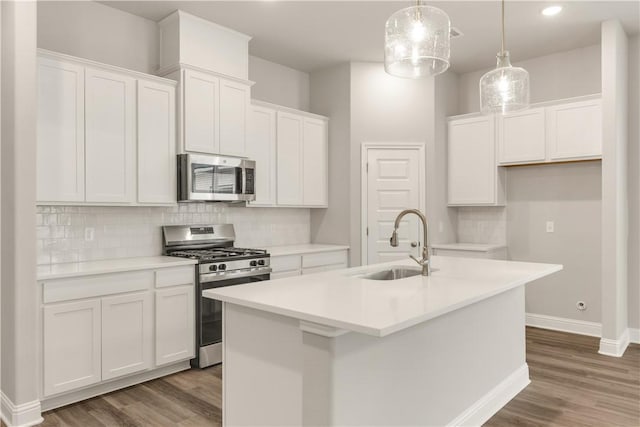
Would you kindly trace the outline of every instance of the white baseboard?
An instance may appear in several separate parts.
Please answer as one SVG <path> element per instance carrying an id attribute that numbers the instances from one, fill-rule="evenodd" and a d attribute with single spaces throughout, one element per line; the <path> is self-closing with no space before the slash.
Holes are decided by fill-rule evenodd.
<path id="1" fill-rule="evenodd" d="M 601 338 L 600 343 L 599 353 L 605 355 L 615 357 L 621 357 L 624 353 L 630 342 L 630 329 L 625 329 L 623 333 L 615 340 L 603 338 Z"/>
<path id="2" fill-rule="evenodd" d="M 42 404 L 42 411 L 46 411 L 104 394 L 144 382 L 155 379 L 178 372 L 190 369 L 190 362 L 187 360 L 138 374 L 117 379 L 63 394 L 43 399 Z"/>
<path id="3" fill-rule="evenodd" d="M 544 315 L 539 314 L 527 313 L 526 316 L 526 325 L 529 326 L 577 334 L 597 337 L 601 337 L 601 332 L 602 328 L 601 323 L 577 320 Z"/>
<path id="4" fill-rule="evenodd" d="M 525 363 L 504 380 L 447 425 L 450 426 L 479 426 L 485 423 L 530 383 L 528 365 Z"/>
<path id="5" fill-rule="evenodd" d="M 640 329 L 638 328 L 629 328 L 629 337 L 630 343 L 640 344 Z"/>
<path id="6" fill-rule="evenodd" d="M 41 415 L 41 410 L 40 401 L 36 400 L 22 404 L 16 405 L 2 392 L 0 392 L 0 415 L 4 423 L 9 427 L 27 427 L 36 425 L 42 423 L 43 419 Z"/>

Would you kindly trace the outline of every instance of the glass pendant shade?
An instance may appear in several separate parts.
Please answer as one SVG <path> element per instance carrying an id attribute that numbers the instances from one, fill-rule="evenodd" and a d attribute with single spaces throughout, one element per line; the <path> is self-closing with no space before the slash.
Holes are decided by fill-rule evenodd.
<path id="1" fill-rule="evenodd" d="M 528 108 L 529 104 L 529 74 L 525 69 L 518 67 L 513 67 L 510 62 L 509 53 L 505 51 L 497 55 L 497 68 L 484 74 L 480 80 L 480 96 L 481 112 L 484 114 L 499 113 L 503 114 Z"/>
<path id="2" fill-rule="evenodd" d="M 450 20 L 447 14 L 438 8 L 420 5 L 398 10 L 387 20 L 385 28 L 385 71 L 394 76 L 409 78 L 417 78 L 441 74 L 448 69 L 450 56 Z"/>

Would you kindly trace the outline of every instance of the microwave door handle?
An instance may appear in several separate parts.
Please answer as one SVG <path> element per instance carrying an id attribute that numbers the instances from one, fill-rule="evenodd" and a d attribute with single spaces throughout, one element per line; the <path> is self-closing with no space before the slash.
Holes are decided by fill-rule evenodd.
<path id="1" fill-rule="evenodd" d="M 244 189 L 246 181 L 246 169 L 243 165 L 241 168 L 241 180 L 239 184 L 240 186 L 238 193 L 239 194 L 244 194 Z"/>

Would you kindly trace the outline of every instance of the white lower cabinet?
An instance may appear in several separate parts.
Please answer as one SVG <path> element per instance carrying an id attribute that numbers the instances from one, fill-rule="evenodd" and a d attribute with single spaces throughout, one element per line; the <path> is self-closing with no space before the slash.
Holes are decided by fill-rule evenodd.
<path id="1" fill-rule="evenodd" d="M 133 373 L 151 368 L 152 312 L 152 304 L 151 295 L 147 292 L 128 294 L 102 298 L 102 381 Z"/>
<path id="2" fill-rule="evenodd" d="M 182 286 L 176 288 L 157 290 L 155 294 L 156 311 L 155 328 L 155 364 L 159 366 L 185 359 L 192 359 L 195 355 L 194 328 L 195 324 L 194 303 L 194 293 L 193 286 Z M 184 333 L 189 330 L 193 333 Z"/>
<path id="3" fill-rule="evenodd" d="M 191 359 L 195 353 L 195 319 L 194 270 L 192 265 L 173 267 L 42 281 L 42 325 L 43 395 L 44 399 L 80 389 L 87 388 L 87 398 L 91 395 L 91 386 L 137 374 L 174 363 Z"/>
<path id="4" fill-rule="evenodd" d="M 272 280 L 277 279 L 323 272 L 333 270 L 348 268 L 348 250 L 344 249 L 339 250 L 319 252 L 315 253 L 306 253 L 278 256 L 271 256 L 271 266 L 272 270 L 271 277 Z"/>
<path id="5" fill-rule="evenodd" d="M 101 312 L 100 298 L 52 305 L 43 307 L 43 334 L 44 392 L 45 396 L 64 392 L 97 383 L 101 381 Z"/>

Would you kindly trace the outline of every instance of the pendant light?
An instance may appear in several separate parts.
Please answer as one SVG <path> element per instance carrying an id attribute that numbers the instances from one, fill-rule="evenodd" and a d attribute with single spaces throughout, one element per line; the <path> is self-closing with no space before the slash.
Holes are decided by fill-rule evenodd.
<path id="1" fill-rule="evenodd" d="M 528 108 L 529 102 L 529 75 L 527 71 L 519 67 L 513 67 L 510 62 L 509 56 L 509 52 L 505 50 L 505 33 L 504 0 L 502 0 L 502 39 L 501 50 L 497 55 L 497 65 L 496 69 L 486 73 L 480 80 L 479 86 L 480 90 L 480 106 L 482 114 L 499 113 L 503 114 Z"/>
<path id="2" fill-rule="evenodd" d="M 450 20 L 447 14 L 440 9 L 423 5 L 421 1 L 417 1 L 415 6 L 404 8 L 391 15 L 385 24 L 385 71 L 392 75 L 407 78 L 417 78 L 441 74 L 449 68 L 450 49 Z"/>

